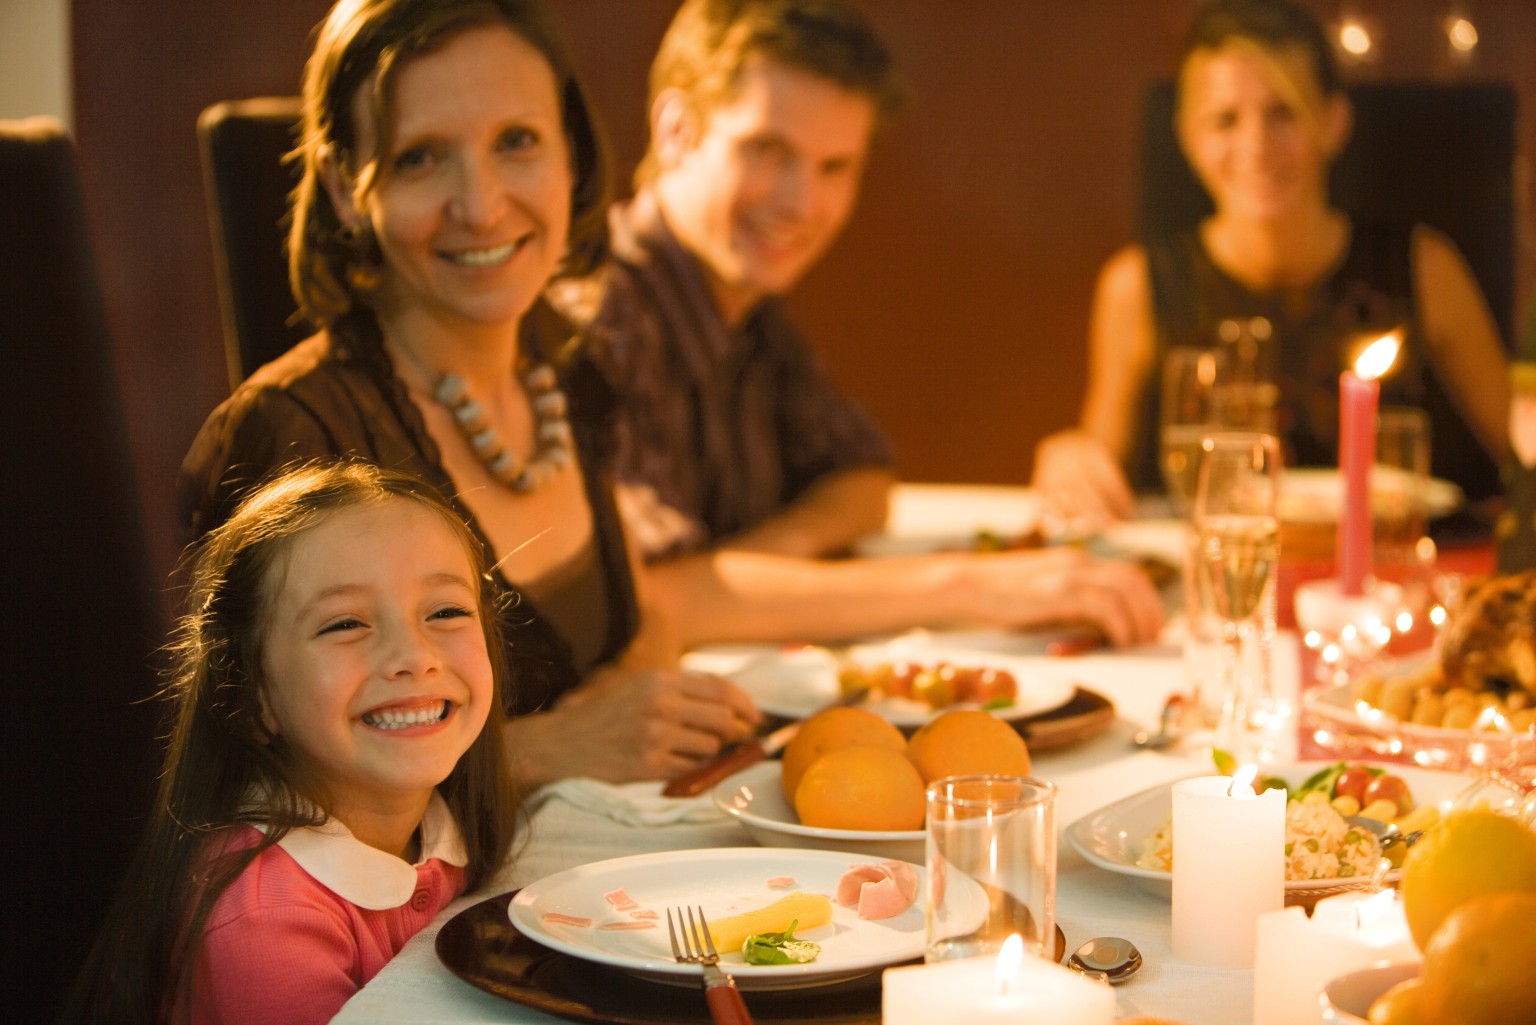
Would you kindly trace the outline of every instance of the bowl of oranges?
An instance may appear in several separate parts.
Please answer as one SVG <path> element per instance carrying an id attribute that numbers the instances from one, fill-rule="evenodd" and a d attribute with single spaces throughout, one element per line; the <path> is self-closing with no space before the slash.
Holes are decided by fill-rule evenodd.
<path id="1" fill-rule="evenodd" d="M 1009 723 L 978 709 L 953 709 L 939 713 L 908 737 L 886 719 L 863 707 L 831 708 L 805 719 L 779 761 L 762 762 L 718 784 L 712 795 L 717 806 L 738 819 L 751 836 L 761 845 L 845 851 L 867 857 L 884 857 L 923 863 L 924 857 L 925 789 L 932 780 L 953 775 L 991 774 L 1028 776 L 1032 762 L 1022 736 Z"/>

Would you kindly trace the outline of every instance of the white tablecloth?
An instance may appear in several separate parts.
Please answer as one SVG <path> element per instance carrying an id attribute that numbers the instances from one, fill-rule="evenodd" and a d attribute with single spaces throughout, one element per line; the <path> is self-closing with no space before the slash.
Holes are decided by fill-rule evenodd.
<path id="1" fill-rule="evenodd" d="M 434 939 L 441 924 L 463 909 L 491 895 L 574 866 L 618 856 L 708 846 L 745 846 L 753 843 L 738 823 L 721 813 L 696 821 L 660 826 L 630 826 L 556 798 L 546 802 L 533 816 L 527 846 L 494 886 L 454 903 L 343 1008 L 335 1021 L 374 1025 L 397 1023 L 554 1023 L 561 1020 L 478 990 L 452 976 L 435 958 Z M 1092 936 L 1115 935 L 1130 939 L 1143 951 L 1145 966 L 1136 978 L 1116 989 L 1121 1014 L 1156 1014 L 1194 1025 L 1237 1025 L 1251 1021 L 1252 972 L 1208 969 L 1178 963 L 1170 952 L 1169 902 L 1146 893 L 1125 878 L 1090 865 L 1064 842 L 1059 853 L 1058 920 L 1071 949 Z M 1193 744 L 1177 752 L 1136 750 L 1129 739 L 1137 728 L 1154 722 L 1165 695 L 1183 687 L 1182 666 L 1175 647 L 1169 646 L 1123 653 L 1096 654 L 1059 662 L 1064 673 L 1114 700 L 1119 717 L 1107 731 L 1082 743 L 1036 756 L 1035 773 L 1060 786 L 1058 822 L 1061 827 L 1110 802 L 1157 784 L 1209 770 L 1208 751 Z M 1295 645 L 1289 641 L 1281 646 L 1277 679 L 1297 680 Z M 1015 639 L 1023 649 L 1038 648 L 1038 640 Z"/>

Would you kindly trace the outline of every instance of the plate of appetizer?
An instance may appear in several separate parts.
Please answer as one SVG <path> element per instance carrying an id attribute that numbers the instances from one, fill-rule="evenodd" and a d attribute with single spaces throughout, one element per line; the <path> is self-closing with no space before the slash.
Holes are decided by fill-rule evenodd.
<path id="1" fill-rule="evenodd" d="M 517 891 L 508 905 L 509 920 L 522 934 L 553 950 L 658 982 L 697 987 L 700 967 L 674 961 L 667 931 L 666 911 L 683 907 L 702 907 L 721 955 L 720 963 L 745 991 L 799 988 L 839 982 L 922 957 L 926 941 L 919 893 L 924 869 L 912 863 L 859 857 L 847 852 L 768 848 L 724 848 L 637 855 L 585 865 L 549 876 Z M 777 963 L 749 963 L 743 949 L 751 936 L 754 948 L 770 947 L 796 922 L 787 942 L 813 946 L 786 951 L 796 959 Z"/>
<path id="2" fill-rule="evenodd" d="M 872 831 L 815 827 L 802 824 L 781 787 L 781 762 L 766 760 L 719 783 L 712 792 L 714 803 L 739 821 L 753 839 L 764 846 L 840 851 L 871 858 L 892 858 L 917 863 L 925 861 L 925 834 L 923 830 L 897 831 Z"/>
<path id="3" fill-rule="evenodd" d="M 1370 885 L 1370 873 L 1383 854 L 1377 834 L 1394 827 L 1403 834 L 1432 826 L 1470 781 L 1459 774 L 1395 765 L 1315 761 L 1266 767 L 1256 789 L 1283 786 L 1289 793 L 1286 828 L 1287 860 L 1286 903 L 1309 906 L 1322 897 Z M 1171 894 L 1171 859 L 1177 856 L 1171 835 L 1172 784 L 1163 784 L 1126 797 L 1074 821 L 1065 832 L 1070 845 L 1092 864 L 1131 879 L 1148 892 L 1166 899 Z M 1388 857 L 1399 858 L 1404 846 L 1398 842 L 1387 848 Z M 1363 816 L 1377 825 L 1346 822 L 1348 816 Z M 1386 879 L 1396 880 L 1395 868 Z"/>
<path id="4" fill-rule="evenodd" d="M 682 658 L 684 668 L 728 677 L 749 693 L 763 712 L 793 720 L 809 716 L 848 690 L 867 687 L 869 695 L 862 704 L 902 728 L 916 728 L 950 707 L 982 707 L 1002 719 L 1017 720 L 1057 709 L 1071 701 L 1076 688 L 1051 660 L 990 652 L 943 648 L 899 637 L 883 643 L 857 645 L 837 651 L 816 645 L 715 645 L 692 650 Z"/>

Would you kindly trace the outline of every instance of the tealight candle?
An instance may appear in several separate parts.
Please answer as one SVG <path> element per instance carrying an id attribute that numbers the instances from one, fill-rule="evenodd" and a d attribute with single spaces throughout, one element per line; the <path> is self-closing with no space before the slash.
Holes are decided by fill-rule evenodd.
<path id="1" fill-rule="evenodd" d="M 1316 1019 L 1319 993 L 1329 980 L 1351 971 L 1381 962 L 1416 960 L 1420 957 L 1407 926 L 1402 906 L 1391 889 L 1370 893 L 1349 893 L 1318 901 L 1310 920 L 1299 906 L 1262 915 L 1258 922 L 1254 996 L 1254 1025 L 1283 1025 Z"/>
<path id="2" fill-rule="evenodd" d="M 996 957 L 989 955 L 885 970 L 882 979 L 882 1025 L 1112 1025 L 1117 1003 L 1109 985 L 1089 980 L 1062 966 L 1036 957 L 1025 957 L 1021 937 L 1011 936 Z"/>
<path id="3" fill-rule="evenodd" d="M 1211 967 L 1246 968 L 1253 966 L 1258 916 L 1284 907 L 1284 832 L 1286 797 L 1283 790 L 1271 790 L 1256 795 L 1251 784 L 1257 769 L 1250 765 L 1233 777 L 1217 776 L 1184 780 L 1173 784 L 1172 953 L 1182 961 Z"/>
<path id="4" fill-rule="evenodd" d="M 1370 476 L 1375 456 L 1380 376 L 1388 370 L 1396 358 L 1400 343 L 1396 333 L 1389 333 L 1371 343 L 1358 357 L 1352 370 L 1343 371 L 1340 378 L 1339 466 L 1343 489 L 1342 505 L 1337 530 L 1337 573 L 1344 595 L 1363 594 L 1366 578 L 1370 575 L 1372 556 L 1372 526 Z"/>

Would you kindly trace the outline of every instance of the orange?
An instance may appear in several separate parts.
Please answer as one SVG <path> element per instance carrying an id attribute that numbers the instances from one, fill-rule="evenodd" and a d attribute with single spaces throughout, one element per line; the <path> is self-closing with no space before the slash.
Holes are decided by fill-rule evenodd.
<path id="1" fill-rule="evenodd" d="M 1368 1012 L 1369 1025 L 1420 1025 L 1428 1019 L 1424 1018 L 1421 981 L 1417 978 L 1410 978 L 1394 985 L 1372 1003 Z"/>
<path id="2" fill-rule="evenodd" d="M 925 794 L 923 781 L 901 751 L 883 747 L 857 745 L 837 749 L 817 758 L 806 771 L 795 794 L 794 805 L 802 823 L 809 826 L 858 830 L 901 831 L 921 830 L 925 817 Z"/>
<path id="3" fill-rule="evenodd" d="M 985 711 L 974 709 L 951 709 L 936 716 L 916 731 L 907 743 L 906 754 L 917 769 L 925 784 L 945 776 L 984 774 L 1027 776 L 1031 768 L 1031 759 L 1022 736 L 1006 722 Z"/>
<path id="4" fill-rule="evenodd" d="M 821 711 L 803 721 L 798 731 L 785 748 L 782 760 L 782 787 L 785 797 L 792 802 L 801 779 L 811 764 L 823 754 L 836 749 L 857 744 L 882 747 L 901 752 L 905 745 L 905 738 L 892 723 L 875 713 L 861 707 L 836 707 Z"/>
<path id="5" fill-rule="evenodd" d="M 1516 1022 L 1536 1022 L 1536 986 L 1530 978 L 1536 964 L 1536 892 L 1510 891 L 1484 894 L 1464 902 L 1447 916 L 1425 948 L 1421 982 L 1423 1021 L 1451 1025 L 1505 1025 Z"/>
<path id="6" fill-rule="evenodd" d="M 1484 893 L 1513 890 L 1536 893 L 1536 831 L 1518 820 L 1483 807 L 1451 811 L 1410 849 L 1404 859 L 1400 888 L 1409 928 L 1417 945 L 1423 951 L 1440 924 L 1461 904 Z"/>

